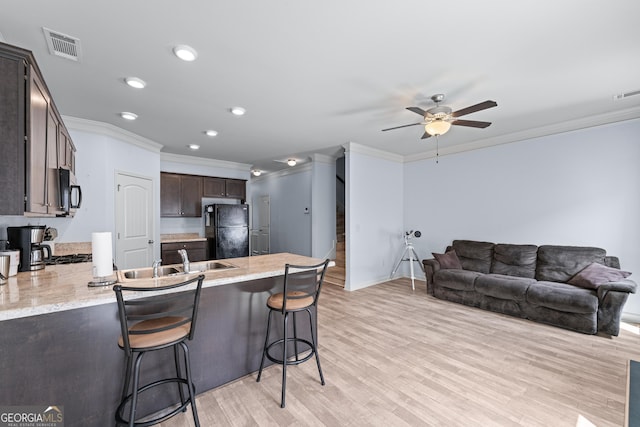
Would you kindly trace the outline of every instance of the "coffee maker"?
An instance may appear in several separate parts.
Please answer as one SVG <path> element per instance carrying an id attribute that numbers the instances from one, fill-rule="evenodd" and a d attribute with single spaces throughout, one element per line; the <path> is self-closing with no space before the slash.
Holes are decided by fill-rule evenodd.
<path id="1" fill-rule="evenodd" d="M 20 263 L 18 271 L 22 272 L 39 270 L 45 268 L 45 259 L 51 259 L 51 250 L 50 246 L 42 243 L 46 226 L 23 226 L 19 227 L 7 227 L 7 236 L 9 243 L 9 248 L 21 251 L 20 258 Z"/>

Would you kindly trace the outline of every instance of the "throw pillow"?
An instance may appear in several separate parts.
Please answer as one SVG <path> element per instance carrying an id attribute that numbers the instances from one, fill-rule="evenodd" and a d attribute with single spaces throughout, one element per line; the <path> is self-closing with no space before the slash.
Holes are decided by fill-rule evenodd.
<path id="1" fill-rule="evenodd" d="M 441 269 L 463 269 L 460 261 L 456 254 L 455 250 L 449 250 L 445 254 L 431 253 L 434 257 L 439 263 Z"/>
<path id="2" fill-rule="evenodd" d="M 628 277 L 631 273 L 629 272 L 610 267 L 594 262 L 593 262 L 569 279 L 567 283 L 577 286 L 589 289 L 597 289 L 599 285 L 620 280 Z"/>

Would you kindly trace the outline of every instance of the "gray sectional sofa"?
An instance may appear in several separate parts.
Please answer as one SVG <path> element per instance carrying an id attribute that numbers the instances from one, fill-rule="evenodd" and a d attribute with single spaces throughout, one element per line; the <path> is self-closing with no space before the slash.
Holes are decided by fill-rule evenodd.
<path id="1" fill-rule="evenodd" d="M 621 314 L 629 293 L 635 293 L 637 284 L 626 278 L 630 273 L 620 270 L 618 257 L 607 256 L 604 249 L 591 247 L 518 245 L 462 240 L 455 240 L 444 254 L 433 254 L 435 258 L 423 260 L 427 283 L 427 292 L 437 298 L 553 325 L 588 334 L 600 333 L 617 336 L 619 332 Z"/>

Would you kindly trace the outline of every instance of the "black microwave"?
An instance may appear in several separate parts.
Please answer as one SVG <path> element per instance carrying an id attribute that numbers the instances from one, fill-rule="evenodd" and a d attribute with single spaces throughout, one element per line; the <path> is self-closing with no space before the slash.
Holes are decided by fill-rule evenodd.
<path id="1" fill-rule="evenodd" d="M 80 208 L 82 200 L 82 192 L 80 186 L 77 184 L 75 176 L 69 169 L 59 168 L 60 201 L 61 201 L 60 205 L 62 208 L 63 212 L 62 216 L 73 216 L 78 208 Z"/>

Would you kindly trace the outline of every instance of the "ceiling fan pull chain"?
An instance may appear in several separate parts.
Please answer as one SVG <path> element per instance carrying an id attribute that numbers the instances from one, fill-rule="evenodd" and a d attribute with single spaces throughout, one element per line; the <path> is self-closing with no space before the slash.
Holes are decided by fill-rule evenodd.
<path id="1" fill-rule="evenodd" d="M 439 155 L 439 135 L 436 134 L 436 162 L 438 165 Z"/>

